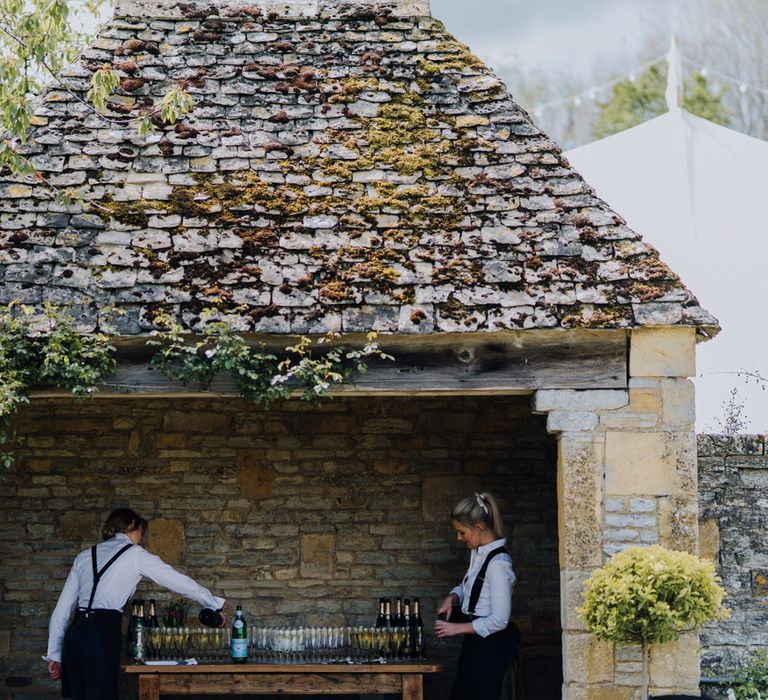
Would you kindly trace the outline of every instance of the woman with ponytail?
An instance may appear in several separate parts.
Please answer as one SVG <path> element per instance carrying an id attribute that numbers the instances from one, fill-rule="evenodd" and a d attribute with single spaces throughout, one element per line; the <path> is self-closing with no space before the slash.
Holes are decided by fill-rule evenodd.
<path id="1" fill-rule="evenodd" d="M 516 579 L 504 537 L 502 521 L 495 499 L 488 493 L 477 493 L 460 501 L 451 514 L 452 525 L 460 542 L 464 542 L 471 551 L 470 564 L 462 583 L 455 587 L 439 606 L 435 632 L 437 637 L 447 637 L 463 634 L 464 639 L 455 682 L 450 700 L 499 700 L 507 668 L 517 652 L 519 637 L 516 626 L 510 623 L 512 593 Z"/>

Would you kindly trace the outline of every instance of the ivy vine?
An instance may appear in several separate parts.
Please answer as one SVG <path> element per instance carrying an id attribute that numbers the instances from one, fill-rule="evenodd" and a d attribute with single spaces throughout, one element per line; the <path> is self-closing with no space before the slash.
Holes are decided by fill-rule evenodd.
<path id="1" fill-rule="evenodd" d="M 330 334 L 316 341 L 302 336 L 279 357 L 266 349 L 264 345 L 252 346 L 230 326 L 222 322 L 209 323 L 199 338 L 186 334 L 176 322 L 164 315 L 155 319 L 159 329 L 147 344 L 157 348 L 149 362 L 171 379 L 180 380 L 184 385 L 203 384 L 208 388 L 216 375 L 223 374 L 230 376 L 242 397 L 267 409 L 275 400 L 287 398 L 297 391 L 302 400 L 317 402 L 329 396 L 332 388 L 365 373 L 370 359 L 395 360 L 378 347 L 375 333 L 368 334 L 366 343 L 360 348 L 347 348 L 338 344 L 339 334 Z M 81 334 L 69 312 L 48 303 L 41 311 L 13 303 L 0 311 L 0 476 L 14 464 L 17 441 L 12 424 L 13 415 L 28 402 L 30 389 L 40 384 L 71 390 L 74 395 L 81 397 L 92 396 L 116 368 L 115 348 L 109 337 L 101 333 Z"/>
<path id="2" fill-rule="evenodd" d="M 281 358 L 265 349 L 265 345 L 251 346 L 226 323 L 214 322 L 207 324 L 201 339 L 196 340 L 184 334 L 180 326 L 164 315 L 155 320 L 161 328 L 148 344 L 160 347 L 151 360 L 151 364 L 157 367 L 167 376 L 188 385 L 199 383 L 209 386 L 215 375 L 223 373 L 229 375 L 243 397 L 267 409 L 274 400 L 288 397 L 297 390 L 301 399 L 315 403 L 328 395 L 333 385 L 340 385 L 367 371 L 369 359 L 395 360 L 392 356 L 383 352 L 375 341 L 378 334 L 369 332 L 364 347 L 351 349 L 336 344 L 340 336 L 336 334 L 329 334 L 315 342 L 304 335 L 293 345 L 285 348 L 285 356 Z"/>
<path id="3" fill-rule="evenodd" d="M 17 441 L 12 425 L 12 417 L 21 407 L 29 402 L 29 389 L 36 385 L 49 385 L 70 390 L 78 397 L 91 396 L 107 376 L 114 371 L 116 364 L 114 355 L 115 349 L 106 335 L 100 333 L 84 334 L 78 332 L 74 319 L 65 311 L 50 304 L 43 305 L 42 311 L 11 303 L 0 312 L 0 472 L 6 472 L 14 462 L 14 451 Z"/>

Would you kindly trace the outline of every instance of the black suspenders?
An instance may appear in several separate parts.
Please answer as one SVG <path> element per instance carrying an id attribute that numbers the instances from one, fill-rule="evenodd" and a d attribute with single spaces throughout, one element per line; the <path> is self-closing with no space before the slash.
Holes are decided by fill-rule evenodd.
<path id="1" fill-rule="evenodd" d="M 92 606 L 97 586 L 101 578 L 108 568 L 126 551 L 134 545 L 130 543 L 121 548 L 100 570 L 97 570 L 96 545 L 92 546 L 91 551 L 93 578 L 93 583 L 87 608 L 83 612 L 86 617 L 92 612 Z"/>
<path id="2" fill-rule="evenodd" d="M 496 555 L 504 553 L 508 553 L 504 546 L 500 546 L 492 551 L 488 554 L 475 579 L 470 594 L 469 602 L 467 614 L 473 616 L 478 601 L 484 584 L 486 572 L 489 564 Z"/>

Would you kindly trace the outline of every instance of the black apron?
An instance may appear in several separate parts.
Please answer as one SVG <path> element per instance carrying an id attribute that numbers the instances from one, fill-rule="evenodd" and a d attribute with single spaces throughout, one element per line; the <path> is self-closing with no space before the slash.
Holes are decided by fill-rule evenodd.
<path id="1" fill-rule="evenodd" d="M 78 609 L 64 637 L 61 667 L 62 671 L 61 690 L 62 696 L 76 700 L 117 700 L 119 693 L 119 673 L 122 636 L 122 611 L 105 609 L 93 609 L 92 606 L 98 584 L 102 576 L 117 559 L 134 544 L 129 543 L 119 550 L 101 569 L 97 569 L 96 544 L 91 549 L 93 583 L 87 607 Z"/>
<path id="2" fill-rule="evenodd" d="M 458 664 L 457 676 L 451 694 L 451 700 L 496 700 L 501 696 L 502 684 L 509 664 L 516 658 L 519 646 L 520 637 L 518 627 L 511 621 L 507 627 L 485 637 L 475 634 L 465 634 Z M 479 618 L 474 613 L 485 579 L 486 571 L 491 560 L 499 554 L 508 552 L 503 546 L 489 552 L 473 584 L 470 594 L 467 616 L 462 613 L 455 618 L 452 611 L 451 620 L 471 621 Z"/>

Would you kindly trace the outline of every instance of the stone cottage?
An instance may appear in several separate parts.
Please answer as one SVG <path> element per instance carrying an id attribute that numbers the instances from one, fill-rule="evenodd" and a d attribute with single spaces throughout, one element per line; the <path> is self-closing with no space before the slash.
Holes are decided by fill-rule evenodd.
<path id="1" fill-rule="evenodd" d="M 512 98 L 497 77 L 431 17 L 427 0 L 274 0 L 193 2 L 122 0 L 95 42 L 41 99 L 25 151 L 46 181 L 17 181 L 0 173 L 0 303 L 66 304 L 83 334 L 103 330 L 115 339 L 121 367 L 97 399 L 81 404 L 56 392 L 39 392 L 17 421 L 24 442 L 18 464 L 4 481 L 9 504 L 2 514 L 0 608 L 12 624 L 0 633 L 4 689 L 8 698 L 41 697 L 56 690 L 33 668 L 45 646 L 45 625 L 75 550 L 91 542 L 107 509 L 127 503 L 151 516 L 150 545 L 168 560 L 241 602 L 264 624 L 366 622 L 379 595 L 420 595 L 429 627 L 436 602 L 462 574 L 466 553 L 452 541 L 447 516 L 456 498 L 481 487 L 495 492 L 504 507 L 519 579 L 514 610 L 524 636 L 521 672 L 527 699 L 631 700 L 640 682 L 639 649 L 615 650 L 586 633 L 575 616 L 584 580 L 614 552 L 630 544 L 657 542 L 694 552 L 697 547 L 697 491 L 693 385 L 696 343 L 717 334 L 718 325 L 649 245 L 601 201 Z M 396 362 L 375 367 L 353 387 L 319 408 L 289 400 L 266 413 L 218 387 L 191 391 L 148 370 L 145 342 L 161 313 L 170 315 L 194 334 L 212 319 L 224 321 L 252 340 L 283 348 L 299 335 L 341 334 L 353 345 L 374 329 Z M 687 638 L 651 660 L 654 689 L 695 693 L 699 671 L 696 639 Z M 106 63 L 120 72 L 120 86 L 101 116 L 83 103 L 92 73 Z M 180 85 L 195 99 L 193 111 L 177 124 L 165 124 L 153 111 L 172 85 Z M 48 186 L 79 189 L 83 201 L 55 202 Z M 440 699 L 450 681 L 450 665 L 443 679 L 433 679 L 426 696 Z M 151 114 L 156 133 L 140 138 L 135 119 Z M 456 647 L 435 648 L 437 658 L 454 659 Z"/>

